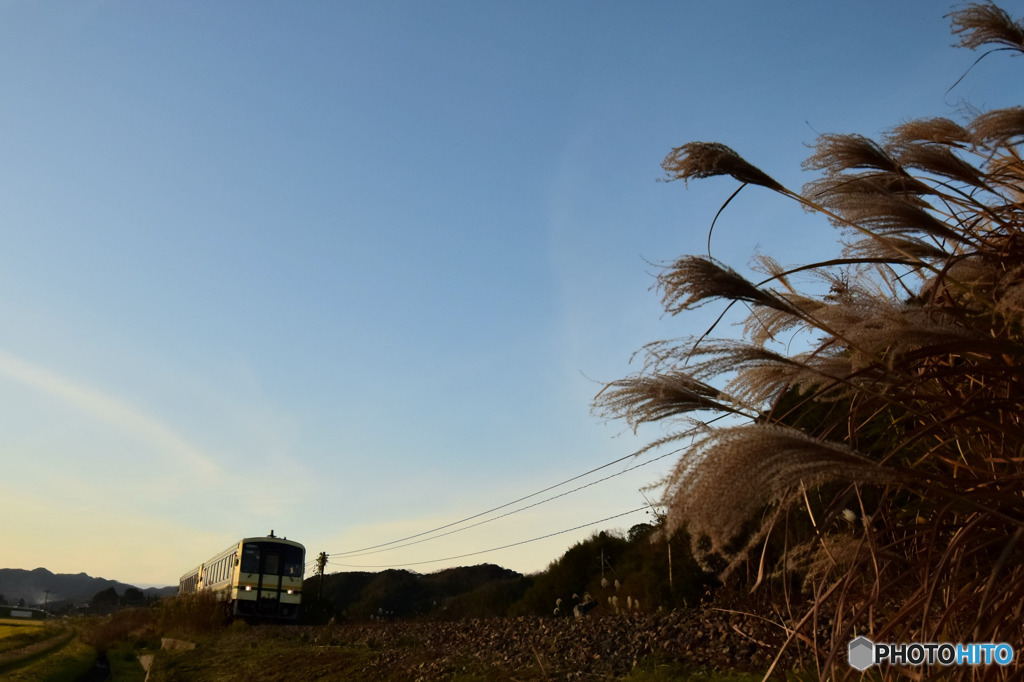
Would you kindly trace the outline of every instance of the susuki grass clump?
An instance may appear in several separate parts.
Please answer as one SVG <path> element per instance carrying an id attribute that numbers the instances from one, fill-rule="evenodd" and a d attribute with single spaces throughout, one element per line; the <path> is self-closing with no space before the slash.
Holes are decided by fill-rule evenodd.
<path id="1" fill-rule="evenodd" d="M 716 300 L 748 309 L 743 339 L 662 341 L 648 345 L 642 371 L 606 387 L 594 402 L 598 411 L 634 426 L 656 421 L 681 425 L 650 447 L 690 439 L 695 421 L 699 431 L 666 481 L 669 531 L 686 528 L 704 561 L 725 560 L 726 575 L 742 565 L 757 583 L 774 572 L 800 571 L 814 603 L 809 612 L 790 611 L 788 592 L 778 600 L 792 643 L 810 644 L 817 675 L 837 677 L 853 674 L 844 657 L 849 639 L 865 632 L 876 641 L 1024 642 L 1024 294 L 1024 107 L 980 113 L 961 122 L 939 117 L 902 123 L 878 141 L 855 135 L 823 135 L 805 165 L 820 174 L 799 193 L 785 187 L 722 144 L 694 142 L 672 150 L 663 164 L 670 180 L 726 175 L 790 198 L 842 231 L 844 248 L 831 260 L 788 268 L 763 255 L 757 262 L 765 277 L 755 282 L 709 256 L 684 256 L 666 268 L 657 279 L 665 309 L 674 316 Z M 950 15 L 961 45 L 1024 52 L 1024 26 L 990 3 L 969 6 Z M 795 274 L 815 274 L 828 293 L 801 290 Z M 923 672 L 950 678 L 979 672 L 963 667 Z M 708 426 L 708 414 L 733 414 L 730 426 Z M 1011 676 L 1012 669 L 990 668 L 986 676 Z"/>
<path id="2" fill-rule="evenodd" d="M 228 612 L 224 602 L 218 601 L 213 593 L 207 592 L 197 592 L 189 595 L 179 595 L 173 598 L 164 600 L 160 603 L 159 618 L 161 632 L 170 636 L 189 636 L 214 633 L 226 627 L 229 620 Z"/>
<path id="3" fill-rule="evenodd" d="M 158 613 L 152 608 L 123 609 L 112 615 L 96 619 L 87 626 L 82 635 L 82 640 L 100 652 L 105 652 L 117 645 L 124 644 L 131 646 L 153 646 L 159 644 Z"/>

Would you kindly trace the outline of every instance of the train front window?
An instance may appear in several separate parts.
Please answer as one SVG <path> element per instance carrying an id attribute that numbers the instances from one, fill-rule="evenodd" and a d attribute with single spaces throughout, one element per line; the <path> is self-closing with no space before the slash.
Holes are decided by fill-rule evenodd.
<path id="1" fill-rule="evenodd" d="M 285 549 L 284 568 L 283 575 L 287 577 L 302 577 L 304 566 L 304 554 L 303 550 L 297 547 L 289 547 Z"/>
<path id="2" fill-rule="evenodd" d="M 243 544 L 241 559 L 239 565 L 239 573 L 262 573 L 268 575 L 277 575 L 294 578 L 301 578 L 304 573 L 304 548 L 269 542 Z"/>
<path id="3" fill-rule="evenodd" d="M 245 573 L 258 573 L 260 569 L 260 545 L 256 543 L 247 543 L 243 545 L 242 556 L 240 564 L 240 572 Z"/>

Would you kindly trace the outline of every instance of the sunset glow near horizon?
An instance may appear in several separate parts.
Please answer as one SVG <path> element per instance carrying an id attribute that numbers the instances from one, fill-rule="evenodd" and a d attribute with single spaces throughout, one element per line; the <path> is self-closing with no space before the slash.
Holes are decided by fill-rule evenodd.
<path id="1" fill-rule="evenodd" d="M 590 402 L 603 385 L 640 368 L 629 357 L 648 341 L 703 333 L 721 310 L 712 306 L 679 319 L 663 316 L 651 273 L 683 253 L 706 253 L 710 221 L 738 184 L 729 179 L 663 184 L 659 164 L 672 147 L 696 140 L 723 142 L 792 189 L 812 178 L 799 167 L 818 133 L 860 133 L 874 137 L 907 119 L 1012 105 L 1023 63 L 1010 59 L 953 49 L 946 4 L 929 2 L 770 3 L 456 2 L 34 2 L 0 0 L 0 235 L 0 454 L 0 567 L 89 574 L 140 585 L 174 585 L 182 573 L 240 538 L 271 532 L 333 555 L 327 571 L 404 567 L 425 573 L 456 565 L 492 563 L 523 572 L 538 571 L 590 533 L 653 520 L 641 511 L 593 526 L 588 523 L 639 508 L 676 458 L 627 460 L 489 515 L 498 516 L 592 482 L 586 489 L 466 530 L 344 556 L 472 517 L 624 457 L 664 431 L 631 431 L 590 414 Z M 711 239 L 713 255 L 742 270 L 757 250 L 790 265 L 836 254 L 838 232 L 776 194 L 750 186 L 722 213 Z"/>

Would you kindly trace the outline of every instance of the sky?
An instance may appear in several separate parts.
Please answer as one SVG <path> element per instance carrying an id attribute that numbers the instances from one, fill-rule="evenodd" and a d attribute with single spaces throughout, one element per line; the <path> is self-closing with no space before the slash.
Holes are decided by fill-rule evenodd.
<path id="1" fill-rule="evenodd" d="M 309 2 L 153 0 L 0 0 L 0 519 L 0 567 L 86 573 L 140 585 L 176 585 L 179 575 L 243 537 L 275 533 L 331 555 L 328 572 L 399 567 L 425 573 L 463 564 L 493 563 L 526 573 L 540 570 L 593 531 L 625 529 L 654 518 L 643 510 L 676 457 L 627 457 L 664 429 L 633 431 L 592 413 L 591 402 L 602 386 L 639 369 L 631 354 L 651 340 L 701 334 L 719 311 L 709 308 L 675 318 L 663 315 L 653 283 L 660 266 L 686 253 L 707 253 L 710 221 L 737 184 L 729 178 L 664 184 L 660 162 L 672 148 L 694 140 L 723 142 L 794 190 L 813 177 L 800 168 L 818 134 L 838 132 L 875 136 L 908 119 L 1014 104 L 1002 83 L 1019 63 L 953 49 L 945 2 L 888 0 L 763 2 L 460 1 Z M 837 233 L 767 189 L 747 188 L 715 224 L 713 255 L 742 270 L 758 250 L 791 265 L 836 254 Z M 1021 3 L 1003 3 L 1017 17 Z"/>

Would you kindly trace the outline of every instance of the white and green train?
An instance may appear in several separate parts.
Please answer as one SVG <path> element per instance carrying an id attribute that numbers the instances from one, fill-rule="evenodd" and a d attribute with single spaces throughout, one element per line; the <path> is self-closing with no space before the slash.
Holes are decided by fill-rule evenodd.
<path id="1" fill-rule="evenodd" d="M 285 538 L 276 538 L 271 530 L 270 536 L 244 538 L 182 576 L 179 583 L 179 595 L 208 591 L 214 593 L 218 600 L 226 602 L 231 615 L 250 618 L 293 620 L 297 618 L 300 604 L 305 561 L 305 550 L 303 545 Z"/>

